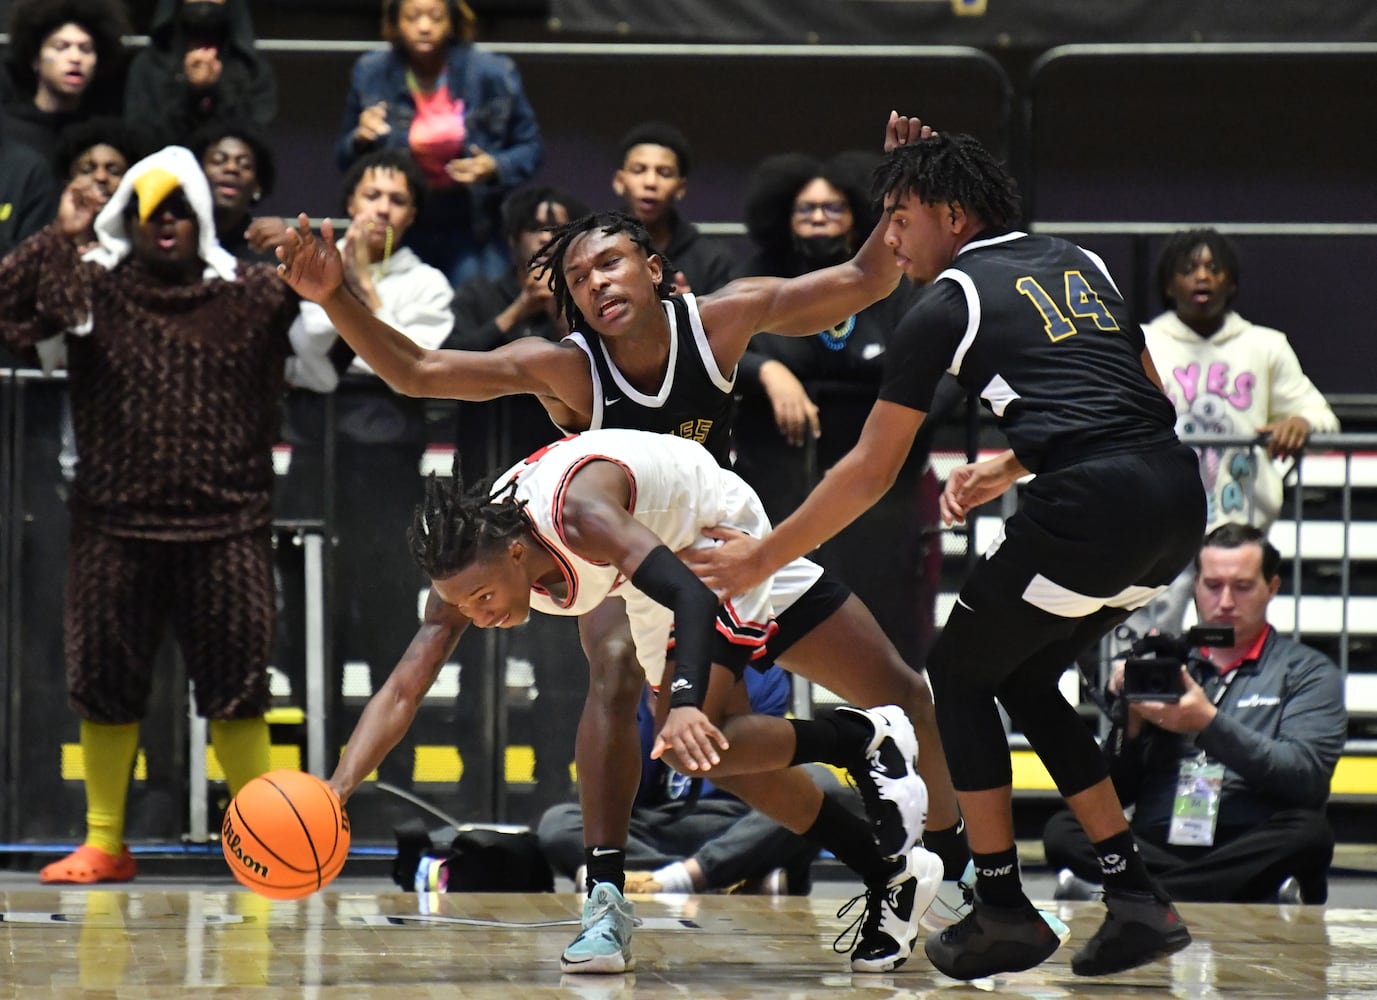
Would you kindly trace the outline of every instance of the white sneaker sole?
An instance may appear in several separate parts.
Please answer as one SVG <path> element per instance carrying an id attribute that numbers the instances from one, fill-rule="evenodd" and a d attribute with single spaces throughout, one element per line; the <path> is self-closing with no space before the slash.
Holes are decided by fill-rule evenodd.
<path id="1" fill-rule="evenodd" d="M 902 965 L 911 955 L 919 937 L 917 916 L 925 913 L 936 897 L 943 880 L 944 869 L 941 859 L 933 853 L 920 847 L 910 851 L 907 871 L 917 882 L 913 903 L 913 930 L 906 952 L 876 960 L 856 959 L 851 962 L 851 971 L 863 973 L 880 973 L 892 971 Z"/>

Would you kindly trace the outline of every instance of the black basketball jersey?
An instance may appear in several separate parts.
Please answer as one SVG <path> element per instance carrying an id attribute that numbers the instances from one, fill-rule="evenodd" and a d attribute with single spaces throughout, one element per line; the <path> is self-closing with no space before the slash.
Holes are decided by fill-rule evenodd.
<path id="1" fill-rule="evenodd" d="M 1142 368 L 1143 335 L 1099 257 L 1059 238 L 1012 232 L 979 238 L 967 244 L 901 322 L 887 355 L 886 376 L 879 398 L 926 412 L 942 372 L 948 371 L 992 411 L 1019 461 L 1031 471 L 1050 471 L 1104 455 L 1151 449 L 1176 442 L 1173 407 Z"/>
<path id="2" fill-rule="evenodd" d="M 723 467 L 730 467 L 729 452 L 735 370 L 727 377 L 719 371 L 703 329 L 694 295 L 685 293 L 662 300 L 670 326 L 670 346 L 667 370 L 663 381 L 655 394 L 644 394 L 631 385 L 613 363 L 597 333 L 574 330 L 565 338 L 577 344 L 590 358 L 593 384 L 593 407 L 589 429 L 622 428 L 672 434 L 702 443 Z"/>

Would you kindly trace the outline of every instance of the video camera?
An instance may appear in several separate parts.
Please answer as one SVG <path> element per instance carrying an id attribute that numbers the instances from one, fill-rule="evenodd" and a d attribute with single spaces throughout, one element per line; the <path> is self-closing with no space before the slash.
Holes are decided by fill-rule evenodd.
<path id="1" fill-rule="evenodd" d="M 1194 626 L 1184 635 L 1147 635 L 1135 639 L 1125 662 L 1122 696 L 1126 702 L 1156 701 L 1177 703 L 1185 692 L 1179 669 L 1184 665 L 1213 667 L 1207 660 L 1194 652 L 1195 647 L 1206 646 L 1231 647 L 1235 640 L 1233 626 Z"/>

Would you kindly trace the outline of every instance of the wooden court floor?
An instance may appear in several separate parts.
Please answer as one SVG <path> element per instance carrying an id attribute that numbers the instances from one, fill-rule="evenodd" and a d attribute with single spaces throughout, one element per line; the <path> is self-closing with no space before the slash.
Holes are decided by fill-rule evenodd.
<path id="1" fill-rule="evenodd" d="M 518 1000 L 539 995 L 611 1000 L 651 997 L 739 1000 L 761 996 L 895 998 L 1025 997 L 1034 1000 L 1067 997 L 1238 997 L 1259 998 L 1377 997 L 1377 909 L 1315 907 L 1181 905 L 1196 942 L 1169 960 L 1120 976 L 1094 980 L 1075 978 L 1068 967 L 1072 947 L 1093 933 L 1103 909 L 1096 903 L 1057 904 L 1072 931 L 1072 941 L 1038 970 L 966 984 L 943 978 L 918 954 L 897 973 L 855 976 L 830 945 L 845 923 L 836 919 L 837 898 L 723 896 L 635 897 L 641 925 L 635 935 L 636 972 L 621 976 L 561 976 L 557 956 L 575 931 L 580 900 L 573 893 L 425 895 L 327 890 L 301 902 L 275 903 L 223 885 L 207 889 L 178 886 L 137 889 L 11 888 L 0 893 L 0 998 L 97 997 L 149 1000 L 182 996 L 344 998 Z"/>

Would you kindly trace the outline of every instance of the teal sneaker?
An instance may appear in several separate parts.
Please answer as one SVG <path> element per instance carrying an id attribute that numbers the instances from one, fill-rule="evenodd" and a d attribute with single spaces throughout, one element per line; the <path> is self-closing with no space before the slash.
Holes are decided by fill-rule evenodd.
<path id="1" fill-rule="evenodd" d="M 561 956 L 561 971 L 568 974 L 617 974 L 635 969 L 631 949 L 631 938 L 635 921 L 633 905 L 610 883 L 597 883 L 585 902 L 582 913 L 582 929 Z"/>

